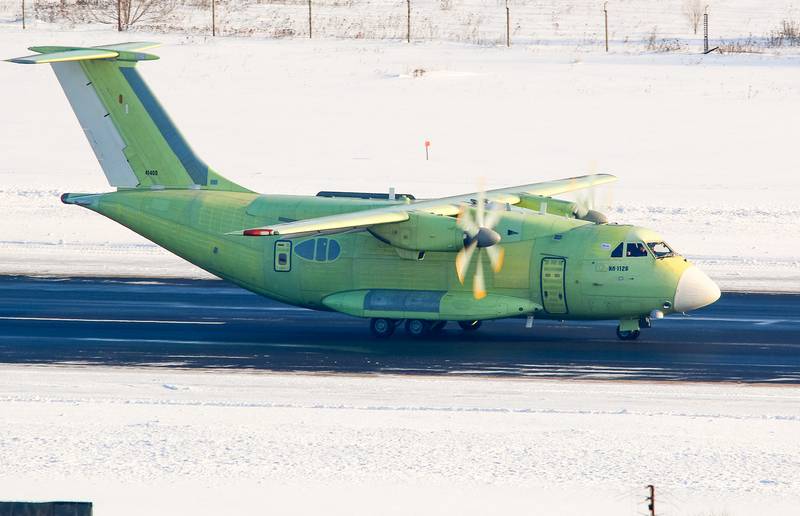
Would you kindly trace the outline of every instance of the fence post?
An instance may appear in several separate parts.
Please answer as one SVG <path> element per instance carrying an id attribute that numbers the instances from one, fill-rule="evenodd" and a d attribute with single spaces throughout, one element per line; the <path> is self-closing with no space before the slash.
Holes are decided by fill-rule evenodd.
<path id="1" fill-rule="evenodd" d="M 21 0 L 22 14 L 22 28 L 25 29 L 26 29 L 25 10 L 25 0 Z"/>
<path id="2" fill-rule="evenodd" d="M 121 0 L 117 0 L 117 24 L 118 32 L 122 32 L 121 11 Z"/>
<path id="3" fill-rule="evenodd" d="M 211 0 L 212 22 L 212 37 L 217 35 L 216 34 L 216 21 L 215 4 L 215 0 Z"/>
<path id="4" fill-rule="evenodd" d="M 508 0 L 506 0 L 506 26 L 507 24 L 506 31 L 506 37 L 507 47 L 510 47 L 510 10 L 508 4 Z"/>
<path id="5" fill-rule="evenodd" d="M 406 0 L 407 2 L 407 43 L 410 43 L 411 23 L 411 0 Z"/>
<path id="6" fill-rule="evenodd" d="M 608 1 L 604 2 L 604 8 L 605 30 L 605 51 L 607 52 L 609 51 L 608 34 L 608 16 L 607 5 Z"/>
<path id="7" fill-rule="evenodd" d="M 309 39 L 312 39 L 312 9 L 311 0 L 308 0 L 308 25 Z"/>

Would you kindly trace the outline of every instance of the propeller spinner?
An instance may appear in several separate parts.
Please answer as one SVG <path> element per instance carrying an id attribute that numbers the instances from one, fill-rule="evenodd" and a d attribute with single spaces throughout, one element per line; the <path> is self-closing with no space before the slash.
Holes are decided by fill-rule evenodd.
<path id="1" fill-rule="evenodd" d="M 457 220 L 457 224 L 465 233 L 464 247 L 458 254 L 455 262 L 458 279 L 463 284 L 465 280 L 465 276 L 477 249 L 476 267 L 473 279 L 473 296 L 478 300 L 486 297 L 483 260 L 484 251 L 488 257 L 492 270 L 496 273 L 502 269 L 504 258 L 504 250 L 499 244 L 501 237 L 494 229 L 502 217 L 502 208 L 492 208 L 487 215 L 485 195 L 482 190 L 479 195 L 474 218 L 470 210 L 462 207 Z"/>

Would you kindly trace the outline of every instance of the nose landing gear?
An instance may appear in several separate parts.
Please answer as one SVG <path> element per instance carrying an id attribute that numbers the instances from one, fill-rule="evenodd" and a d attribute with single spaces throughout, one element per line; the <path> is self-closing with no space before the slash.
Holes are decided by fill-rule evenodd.
<path id="1" fill-rule="evenodd" d="M 641 333 L 639 329 L 633 330 L 622 330 L 619 325 L 616 329 L 616 334 L 620 340 L 635 340 L 639 337 Z"/>
<path id="2" fill-rule="evenodd" d="M 631 318 L 627 319 L 621 319 L 619 324 L 616 329 L 617 337 L 621 340 L 637 340 L 641 333 L 640 328 L 640 322 L 643 322 L 638 318 Z M 649 319 L 647 319 L 644 326 L 649 328 Z"/>

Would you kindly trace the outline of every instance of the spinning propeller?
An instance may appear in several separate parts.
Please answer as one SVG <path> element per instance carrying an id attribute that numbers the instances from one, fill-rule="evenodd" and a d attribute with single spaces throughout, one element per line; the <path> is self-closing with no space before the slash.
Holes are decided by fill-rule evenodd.
<path id="1" fill-rule="evenodd" d="M 488 256 L 491 267 L 495 273 L 499 272 L 502 268 L 504 260 L 504 250 L 499 244 L 501 237 L 494 229 L 502 217 L 502 208 L 494 206 L 487 212 L 485 194 L 482 187 L 477 200 L 473 218 L 472 210 L 462 207 L 457 219 L 457 224 L 465 233 L 464 247 L 458 254 L 455 262 L 457 275 L 460 282 L 464 285 L 465 277 L 477 248 L 476 267 L 473 278 L 473 296 L 478 300 L 486 297 L 487 293 L 485 287 L 483 257 L 484 252 Z"/>

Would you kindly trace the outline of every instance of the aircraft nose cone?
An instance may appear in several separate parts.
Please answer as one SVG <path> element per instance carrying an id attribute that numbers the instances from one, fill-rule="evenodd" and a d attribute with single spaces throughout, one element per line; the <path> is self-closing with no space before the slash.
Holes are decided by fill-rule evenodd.
<path id="1" fill-rule="evenodd" d="M 674 301 L 674 310 L 678 312 L 685 312 L 697 309 L 712 304 L 720 298 L 721 294 L 719 287 L 708 276 L 695 266 L 690 266 L 682 275 L 679 280 L 676 291 Z"/>

